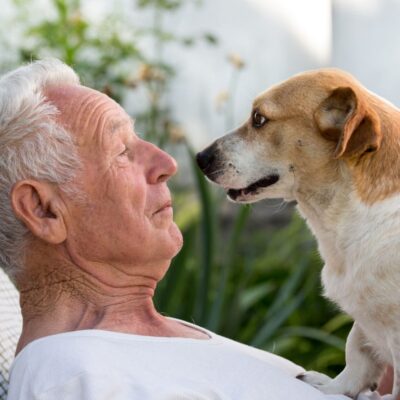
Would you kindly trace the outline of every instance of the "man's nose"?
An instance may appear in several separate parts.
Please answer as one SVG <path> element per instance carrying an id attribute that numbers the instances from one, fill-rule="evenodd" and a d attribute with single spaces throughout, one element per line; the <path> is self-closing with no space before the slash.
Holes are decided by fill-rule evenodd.
<path id="1" fill-rule="evenodd" d="M 146 141 L 146 145 L 148 148 L 149 153 L 150 151 L 148 174 L 148 179 L 150 183 L 158 183 L 166 181 L 172 176 L 176 174 L 178 167 L 176 160 L 171 156 L 167 153 L 158 147 Z"/>

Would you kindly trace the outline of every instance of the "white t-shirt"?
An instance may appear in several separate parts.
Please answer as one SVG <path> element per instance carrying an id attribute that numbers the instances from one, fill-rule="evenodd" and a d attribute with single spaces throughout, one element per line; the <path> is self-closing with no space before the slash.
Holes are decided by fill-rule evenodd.
<path id="1" fill-rule="evenodd" d="M 287 360 L 275 355 L 230 340 L 193 325 L 180 321 L 205 332 L 211 337 L 207 340 L 184 338 L 153 337 L 98 330 L 86 330 L 63 333 L 41 338 L 30 343 L 18 354 L 12 366 L 8 400 L 194 400 L 347 400 L 347 397 L 339 395 L 325 395 L 294 377 L 304 369 Z"/>

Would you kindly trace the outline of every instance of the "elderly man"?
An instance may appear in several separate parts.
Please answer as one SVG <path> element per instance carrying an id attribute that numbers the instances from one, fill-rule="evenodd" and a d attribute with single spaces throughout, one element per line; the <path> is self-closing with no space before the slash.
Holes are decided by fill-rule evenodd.
<path id="1" fill-rule="evenodd" d="M 12 71 L 0 80 L 0 263 L 12 277 L 19 291 L 23 318 L 23 328 L 11 374 L 9 400 L 25 399 L 116 400 L 230 399 L 253 400 L 262 399 L 303 400 L 345 399 L 345 396 L 327 396 L 294 378 L 301 368 L 277 356 L 231 341 L 192 324 L 160 315 L 151 301 L 157 284 L 167 272 L 171 260 L 182 247 L 182 236 L 174 222 L 170 195 L 166 182 L 177 170 L 175 159 L 136 135 L 131 120 L 121 107 L 105 95 L 81 85 L 74 71 L 57 60 L 44 60 Z"/>

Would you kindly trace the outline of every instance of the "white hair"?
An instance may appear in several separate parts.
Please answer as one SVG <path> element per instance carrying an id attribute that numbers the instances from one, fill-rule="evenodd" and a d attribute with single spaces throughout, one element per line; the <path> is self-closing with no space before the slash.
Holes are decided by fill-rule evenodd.
<path id="1" fill-rule="evenodd" d="M 23 269 L 25 249 L 30 237 L 30 232 L 22 222 L 17 219 L 12 209 L 10 195 L 14 184 L 23 179 L 36 179 L 60 185 L 64 185 L 71 181 L 80 165 L 80 160 L 71 136 L 55 119 L 58 109 L 45 98 L 43 92 L 46 87 L 52 85 L 79 85 L 79 79 L 75 72 L 69 67 L 57 59 L 46 59 L 23 66 L 4 75 L 0 80 L 0 265 L 13 280 L 19 271 Z"/>

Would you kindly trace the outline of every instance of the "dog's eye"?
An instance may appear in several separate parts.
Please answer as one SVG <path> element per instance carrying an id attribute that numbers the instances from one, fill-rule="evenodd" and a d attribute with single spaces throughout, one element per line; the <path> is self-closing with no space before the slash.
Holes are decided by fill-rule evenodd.
<path id="1" fill-rule="evenodd" d="M 257 111 L 254 111 L 252 117 L 252 123 L 253 127 L 258 128 L 262 127 L 263 126 L 268 122 L 268 118 L 263 115 Z"/>

